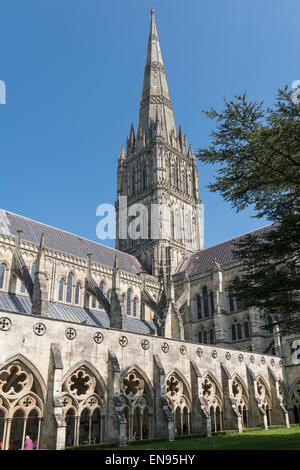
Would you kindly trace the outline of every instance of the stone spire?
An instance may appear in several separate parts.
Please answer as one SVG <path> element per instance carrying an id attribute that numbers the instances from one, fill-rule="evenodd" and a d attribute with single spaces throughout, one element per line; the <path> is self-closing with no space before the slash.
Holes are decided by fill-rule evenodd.
<path id="1" fill-rule="evenodd" d="M 155 20 L 155 12 L 153 8 L 151 10 L 151 22 L 146 61 L 141 101 L 140 106 L 138 126 L 137 131 L 137 135 L 144 133 L 148 135 L 151 134 L 151 129 L 153 125 L 155 126 L 158 116 L 160 123 L 162 129 L 169 140 L 170 133 L 173 131 L 173 136 L 176 137 L 177 133 L 167 81 Z"/>

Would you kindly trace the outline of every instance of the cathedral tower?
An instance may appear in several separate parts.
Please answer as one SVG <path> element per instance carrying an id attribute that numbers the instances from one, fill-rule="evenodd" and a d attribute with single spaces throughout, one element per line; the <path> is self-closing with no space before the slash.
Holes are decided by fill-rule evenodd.
<path id="1" fill-rule="evenodd" d="M 126 152 L 122 145 L 118 163 L 118 180 L 116 209 L 117 223 L 117 249 L 135 255 L 152 275 L 172 274 L 186 255 L 203 248 L 202 207 L 198 192 L 198 173 L 195 157 L 180 126 L 177 132 L 155 20 L 155 11 L 151 9 L 151 22 L 138 123 L 136 133 L 132 123 L 127 141 Z"/>

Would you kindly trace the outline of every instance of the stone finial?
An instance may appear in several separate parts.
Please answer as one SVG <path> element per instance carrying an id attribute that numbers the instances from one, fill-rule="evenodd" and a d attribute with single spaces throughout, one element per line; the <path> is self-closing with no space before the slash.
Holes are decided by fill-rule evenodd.
<path id="1" fill-rule="evenodd" d="M 218 263 L 216 257 L 214 260 L 214 266 L 213 270 L 216 271 L 222 271 L 220 263 Z"/>
<path id="2" fill-rule="evenodd" d="M 16 242 L 16 247 L 19 248 L 21 243 L 23 230 L 19 229 L 18 231 L 17 229 Z"/>
<path id="3" fill-rule="evenodd" d="M 90 253 L 88 253 L 87 256 L 88 274 L 91 275 L 91 258 L 92 254 Z"/>
<path id="4" fill-rule="evenodd" d="M 118 255 L 115 256 L 114 265 L 114 269 L 117 269 L 115 270 L 119 269 L 118 262 Z"/>
<path id="5" fill-rule="evenodd" d="M 122 144 L 120 153 L 119 158 L 119 160 L 124 160 L 125 158 L 125 150 L 123 144 Z"/>

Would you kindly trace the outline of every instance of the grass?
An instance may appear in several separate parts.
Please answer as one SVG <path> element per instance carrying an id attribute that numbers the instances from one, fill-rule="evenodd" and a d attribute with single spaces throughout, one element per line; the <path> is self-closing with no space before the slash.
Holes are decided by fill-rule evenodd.
<path id="1" fill-rule="evenodd" d="M 190 436 L 186 438 L 180 438 L 173 442 L 158 439 L 149 441 L 141 441 L 131 442 L 125 447 L 120 448 L 114 445 L 105 444 L 100 445 L 73 447 L 74 450 L 131 450 L 210 450 L 300 450 L 300 425 L 289 428 L 283 427 L 277 427 L 271 428 L 267 431 L 261 430 L 252 430 L 246 431 L 241 434 L 236 434 L 230 433 L 223 435 L 215 435 L 210 438 L 204 437 L 198 437 Z"/>

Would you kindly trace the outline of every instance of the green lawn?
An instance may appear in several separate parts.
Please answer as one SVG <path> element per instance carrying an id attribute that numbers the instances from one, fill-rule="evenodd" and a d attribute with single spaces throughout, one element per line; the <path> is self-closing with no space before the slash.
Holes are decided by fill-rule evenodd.
<path id="1" fill-rule="evenodd" d="M 204 437 L 198 437 L 180 438 L 173 442 L 163 441 L 160 440 L 156 442 L 138 441 L 121 448 L 116 446 L 109 445 L 93 446 L 81 446 L 81 450 L 125 450 L 123 451 L 132 450 L 300 450 L 300 426 L 294 426 L 288 429 L 286 428 L 271 428 L 267 431 L 262 430 L 254 431 L 246 431 L 241 434 L 215 435 L 210 438 Z"/>

